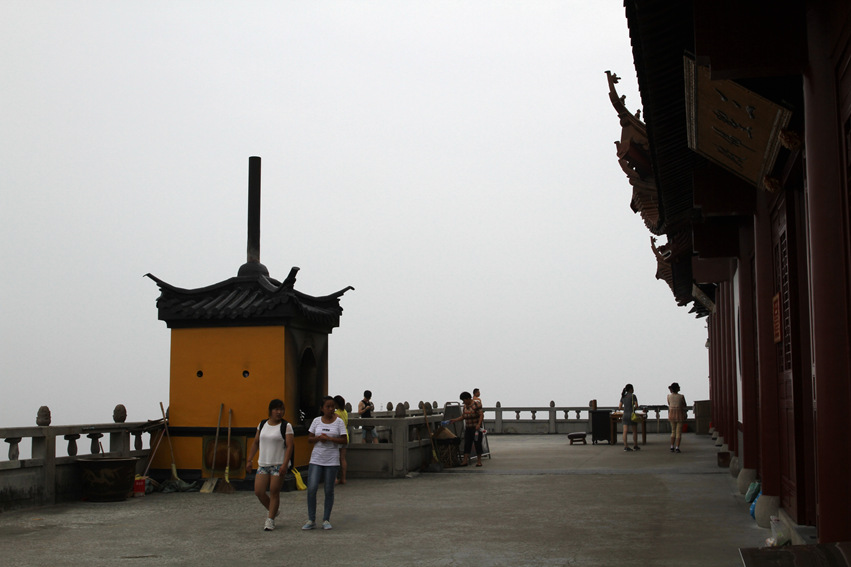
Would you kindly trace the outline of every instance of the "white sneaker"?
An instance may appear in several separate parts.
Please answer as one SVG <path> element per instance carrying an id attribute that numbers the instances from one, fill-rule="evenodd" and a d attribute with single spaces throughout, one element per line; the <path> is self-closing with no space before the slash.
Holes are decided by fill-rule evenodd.
<path id="1" fill-rule="evenodd" d="M 315 528 L 316 526 L 314 521 L 313 521 L 308 520 L 302 527 L 303 530 L 311 530 Z"/>
<path id="2" fill-rule="evenodd" d="M 322 526 L 324 530 L 328 530 L 332 529 L 332 525 L 331 525 L 330 521 L 326 520 L 323 522 L 323 526 Z"/>
<path id="3" fill-rule="evenodd" d="M 271 531 L 275 529 L 275 524 L 274 519 L 268 517 L 265 521 L 264 527 L 264 531 Z"/>

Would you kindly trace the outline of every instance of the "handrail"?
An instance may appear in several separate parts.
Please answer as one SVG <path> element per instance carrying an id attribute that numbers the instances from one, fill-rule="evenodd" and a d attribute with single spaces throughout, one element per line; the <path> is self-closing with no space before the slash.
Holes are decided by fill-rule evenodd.
<path id="1" fill-rule="evenodd" d="M 496 406 L 484 407 L 484 425 L 489 432 L 494 434 L 511 433 L 545 433 L 552 434 L 584 430 L 590 429 L 591 413 L 594 409 L 606 411 L 617 411 L 617 406 L 556 406 L 553 401 L 547 406 L 502 406 L 498 401 Z M 389 419 L 402 412 L 406 417 L 421 416 L 429 410 L 422 406 L 418 409 L 409 408 L 406 404 L 399 404 L 396 411 L 373 412 L 371 418 L 359 418 L 357 413 L 349 413 L 349 428 L 368 426 L 380 427 L 389 423 Z M 656 432 L 663 430 L 663 418 L 667 428 L 667 405 L 640 405 L 639 408 L 647 413 L 648 420 L 655 421 Z M 440 416 L 443 412 L 443 408 L 437 407 L 431 414 Z M 687 406 L 687 410 L 693 411 L 693 406 Z M 522 415 L 528 414 L 529 418 Z"/>
<path id="2" fill-rule="evenodd" d="M 32 439 L 32 458 L 23 460 L 55 459 L 56 439 L 61 436 L 67 443 L 67 456 L 74 457 L 78 454 L 77 441 L 84 435 L 90 439 L 90 454 L 101 454 L 101 439 L 105 434 L 109 434 L 109 451 L 103 453 L 129 457 L 131 450 L 128 437 L 134 436 L 133 450 L 139 451 L 143 450 L 142 433 L 162 428 L 162 420 L 158 421 L 69 425 L 28 426 L 22 427 L 0 428 L 0 438 L 10 445 L 7 454 L 9 463 L 20 462 L 19 444 L 25 438 Z M 0 467 L 8 463 L 0 458 Z"/>
<path id="3" fill-rule="evenodd" d="M 89 448 L 92 455 L 116 457 L 146 457 L 151 449 L 144 449 L 142 435 L 147 432 L 153 437 L 155 431 L 163 429 L 163 420 L 142 422 L 128 422 L 51 426 L 53 425 L 0 428 L 0 439 L 8 444 L 7 461 L 0 454 L 0 487 L 5 495 L 0 507 L 0 511 L 22 506 L 55 505 L 58 496 L 67 498 L 69 491 L 69 481 L 75 477 L 64 472 L 76 463 L 78 451 L 77 441 L 85 436 L 90 442 Z M 25 439 L 31 440 L 31 458 L 20 459 L 20 444 Z M 57 441 L 66 441 L 65 456 L 57 456 Z M 103 443 L 107 444 L 109 451 L 104 450 Z M 134 439 L 131 447 L 131 435 Z"/>

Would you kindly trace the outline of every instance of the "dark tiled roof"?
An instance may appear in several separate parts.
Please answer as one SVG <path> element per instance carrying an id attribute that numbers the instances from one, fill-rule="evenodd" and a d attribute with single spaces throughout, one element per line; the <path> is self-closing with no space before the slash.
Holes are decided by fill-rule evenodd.
<path id="1" fill-rule="evenodd" d="M 354 288 L 350 286 L 334 294 L 322 297 L 309 296 L 294 289 L 295 277 L 298 268 L 293 268 L 286 280 L 282 283 L 262 273 L 238 276 L 209 286 L 190 290 L 173 286 L 150 274 L 145 275 L 157 283 L 162 293 L 157 300 L 158 318 L 166 322 L 169 327 L 180 328 L 223 326 L 286 325 L 294 321 L 305 322 L 329 332 L 338 325 L 343 310 L 339 302 L 341 296 L 347 291 Z"/>
<path id="2" fill-rule="evenodd" d="M 667 0 L 629 0 L 625 3 L 636 71 L 650 146 L 655 179 L 659 189 L 661 221 L 664 229 L 690 219 L 693 206 L 692 172 L 695 155 L 688 147 L 685 98 L 684 55 L 694 51 L 692 13 L 691 2 L 671 2 Z"/>
<path id="3" fill-rule="evenodd" d="M 667 236 L 668 243 L 660 247 L 653 246 L 657 261 L 657 278 L 667 282 L 678 304 L 682 306 L 694 302 L 691 312 L 702 318 L 709 312 L 692 297 L 693 282 L 691 258 L 693 254 L 691 223 L 694 219 L 693 174 L 695 164 L 703 160 L 688 148 L 684 69 L 684 57 L 694 51 L 692 2 L 672 2 L 668 0 L 626 0 L 624 4 L 628 23 L 638 84 L 641 97 L 653 177 L 640 185 L 631 180 L 634 189 L 631 206 L 642 214 L 646 225 L 654 234 Z"/>

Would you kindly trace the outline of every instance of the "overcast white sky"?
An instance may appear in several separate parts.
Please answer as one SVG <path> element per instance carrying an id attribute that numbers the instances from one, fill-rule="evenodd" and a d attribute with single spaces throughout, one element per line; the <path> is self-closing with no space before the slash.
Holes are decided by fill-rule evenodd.
<path id="1" fill-rule="evenodd" d="M 457 400 L 460 391 L 480 387 L 486 405 L 585 405 L 591 399 L 613 406 L 626 382 L 634 383 L 640 403 L 664 403 L 668 383 L 678 380 L 688 401 L 709 398 L 705 323 L 678 306 L 665 282 L 656 280 L 649 232 L 629 207 L 631 189 L 614 156 L 621 129 L 607 96 L 606 69 L 624 78 L 618 88 L 632 111 L 640 106 L 623 6 L 619 1 L 255 2 L 57 2 L 4 0 L 0 5 L 0 245 L 2 314 L 0 426 L 33 425 L 39 405 L 51 407 L 54 424 L 110 421 L 114 404 L 125 403 L 131 420 L 155 419 L 168 399 L 170 330 L 156 318 L 157 287 L 147 271 L 178 287 L 197 288 L 226 280 L 245 262 L 248 156 L 262 156 L 261 260 L 280 281 L 293 265 L 301 268 L 295 288 L 317 297 L 354 285 L 343 298 L 341 326 L 330 336 L 330 390 L 355 403 L 367 387 L 378 403 Z"/>

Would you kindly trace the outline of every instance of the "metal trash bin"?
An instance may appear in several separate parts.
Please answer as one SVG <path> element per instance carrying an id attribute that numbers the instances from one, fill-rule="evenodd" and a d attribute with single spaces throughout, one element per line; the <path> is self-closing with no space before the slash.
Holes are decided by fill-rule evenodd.
<path id="1" fill-rule="evenodd" d="M 592 443 L 596 445 L 599 440 L 604 440 L 611 444 L 610 429 L 610 420 L 611 410 L 590 410 L 591 431 Z"/>

